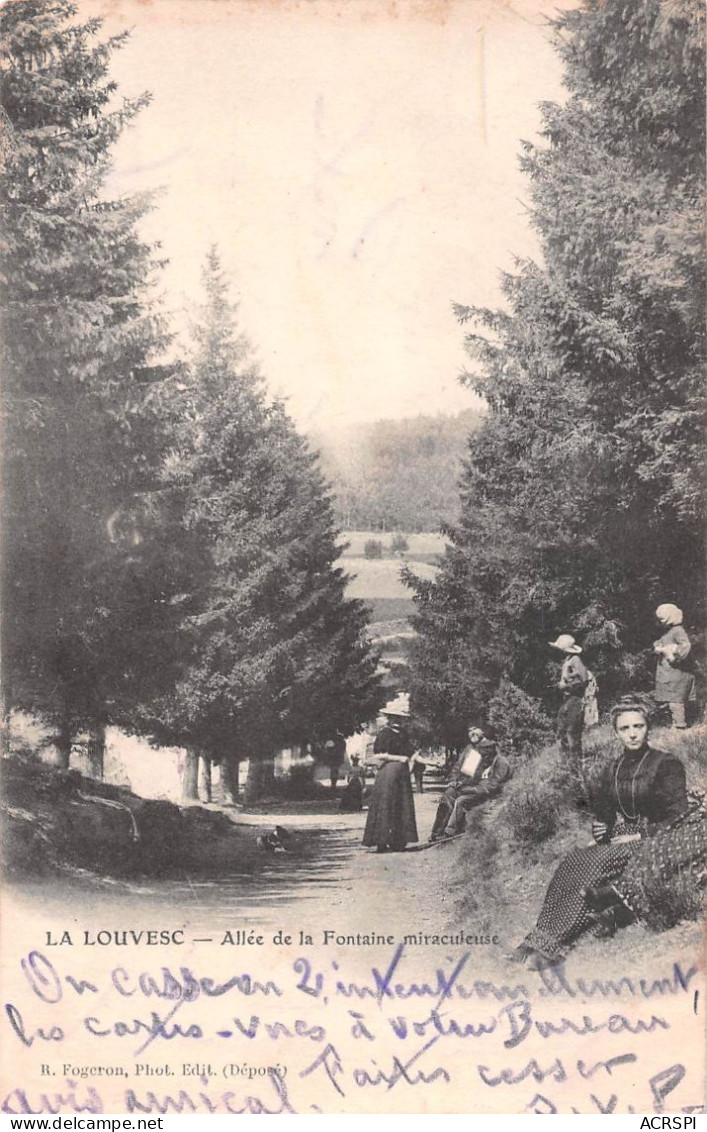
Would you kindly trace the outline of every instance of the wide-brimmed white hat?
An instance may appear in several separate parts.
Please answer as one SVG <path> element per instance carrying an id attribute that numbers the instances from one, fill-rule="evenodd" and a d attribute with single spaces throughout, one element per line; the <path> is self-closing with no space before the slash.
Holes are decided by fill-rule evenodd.
<path id="1" fill-rule="evenodd" d="M 663 624 L 667 626 L 681 625 L 683 618 L 683 612 L 675 605 L 670 603 L 666 603 L 660 605 L 656 610 L 655 615 L 658 620 Z"/>
<path id="2" fill-rule="evenodd" d="M 550 646 L 566 653 L 573 654 L 580 654 L 582 651 L 581 647 L 576 644 L 574 637 L 568 634 L 560 634 L 556 640 L 550 643 Z"/>

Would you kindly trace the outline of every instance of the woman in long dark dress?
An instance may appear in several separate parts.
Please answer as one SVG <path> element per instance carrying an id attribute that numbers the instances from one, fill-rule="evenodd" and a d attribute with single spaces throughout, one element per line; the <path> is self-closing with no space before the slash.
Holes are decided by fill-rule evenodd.
<path id="1" fill-rule="evenodd" d="M 703 869 L 707 850 L 706 814 L 697 808 L 690 811 L 683 764 L 677 757 L 648 746 L 648 717 L 645 707 L 636 701 L 619 703 L 612 711 L 613 727 L 624 748 L 618 759 L 607 766 L 592 796 L 594 846 L 576 850 L 563 860 L 550 882 L 537 923 L 515 954 L 537 967 L 559 962 L 582 934 L 599 923 L 599 914 L 610 914 L 615 924 L 626 923 L 635 918 L 650 920 L 652 905 L 651 888 L 669 883 L 680 874 Z"/>
<path id="2" fill-rule="evenodd" d="M 379 852 L 404 850 L 407 844 L 418 840 L 413 797 L 410 779 L 410 757 L 413 749 L 403 728 L 402 719 L 391 715 L 377 737 L 374 746 L 374 753 L 384 756 L 385 760 L 379 770 L 375 781 L 363 837 L 363 846 L 375 846 Z"/>

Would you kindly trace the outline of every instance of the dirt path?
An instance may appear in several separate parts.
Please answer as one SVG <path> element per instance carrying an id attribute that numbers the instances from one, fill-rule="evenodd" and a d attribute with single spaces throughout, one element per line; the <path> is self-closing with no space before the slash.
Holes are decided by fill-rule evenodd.
<path id="1" fill-rule="evenodd" d="M 357 815 L 360 819 L 355 829 L 348 831 L 350 851 L 343 860 L 339 884 L 332 893 L 327 911 L 332 923 L 346 932 L 359 931 L 387 930 L 398 935 L 418 931 L 440 931 L 448 918 L 444 898 L 444 884 L 440 885 L 440 871 L 444 871 L 445 847 L 435 847 L 420 853 L 409 849 L 403 853 L 378 854 L 374 849 L 364 849 L 361 844 L 365 815 Z M 435 793 L 415 794 L 415 808 L 419 836 L 423 842 L 431 830 L 439 795 Z"/>
<path id="2" fill-rule="evenodd" d="M 309 859 L 304 863 L 296 856 L 274 856 L 264 876 L 263 897 L 271 886 L 275 875 L 289 887 L 279 893 L 276 905 L 268 910 L 268 917 L 276 912 L 280 918 L 296 909 L 296 917 L 307 926 L 328 927 L 338 933 L 385 931 L 398 935 L 419 931 L 439 931 L 445 926 L 451 913 L 445 895 L 444 874 L 451 865 L 450 847 L 436 847 L 419 853 L 410 848 L 406 852 L 380 854 L 361 845 L 367 815 L 363 814 L 291 815 L 279 817 L 242 815 L 238 823 L 272 827 L 275 821 L 309 844 L 316 830 L 316 863 Z M 439 797 L 438 791 L 414 795 L 418 832 L 423 844 L 429 834 Z M 258 900 L 258 911 L 261 916 L 266 910 Z"/>
<path id="3" fill-rule="evenodd" d="M 281 824 L 291 836 L 291 852 L 270 854 L 263 850 L 240 860 L 236 846 L 231 867 L 210 875 L 111 877 L 79 868 L 68 868 L 60 878 L 37 876 L 15 886 L 17 898 L 35 910 L 40 906 L 49 917 L 63 917 L 68 902 L 78 917 L 100 923 L 174 922 L 206 934 L 242 928 L 304 930 L 321 940 L 322 929 L 341 935 L 382 932 L 399 937 L 416 932 L 437 933 L 450 927 L 454 913 L 449 890 L 459 843 L 424 850 L 380 854 L 361 845 L 366 813 L 355 814 L 298 812 L 286 814 L 247 814 L 225 807 L 222 811 L 253 841 L 263 832 Z M 418 834 L 424 844 L 432 827 L 440 790 L 414 795 Z"/>

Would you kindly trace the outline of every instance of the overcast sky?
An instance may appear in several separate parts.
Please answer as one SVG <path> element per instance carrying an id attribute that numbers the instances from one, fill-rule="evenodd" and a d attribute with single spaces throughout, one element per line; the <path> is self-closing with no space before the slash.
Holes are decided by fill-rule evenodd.
<path id="1" fill-rule="evenodd" d="M 538 102 L 562 97 L 559 62 L 549 43 L 545 0 L 521 0 L 516 4 L 478 0 L 281 2 L 267 0 L 78 0 L 80 15 L 101 13 L 110 32 L 131 27 L 131 41 L 115 59 L 113 71 L 125 96 L 151 90 L 154 100 L 117 147 L 112 192 L 161 189 L 147 232 L 161 241 L 170 262 L 164 277 L 164 293 L 180 327 L 190 304 L 199 300 L 202 261 L 211 243 L 217 243 L 240 303 L 241 325 L 256 348 L 271 390 L 287 397 L 290 410 L 303 428 L 321 430 L 360 420 L 459 410 L 476 401 L 456 380 L 464 364 L 462 333 L 451 312 L 452 301 L 491 306 L 499 302 L 498 273 L 536 248 L 526 214 L 527 186 L 517 167 L 521 138 L 534 138 L 539 125 Z"/>

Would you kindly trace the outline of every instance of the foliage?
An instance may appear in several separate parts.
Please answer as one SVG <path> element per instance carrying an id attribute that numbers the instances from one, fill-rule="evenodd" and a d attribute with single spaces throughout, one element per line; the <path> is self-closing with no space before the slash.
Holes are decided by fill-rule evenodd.
<path id="1" fill-rule="evenodd" d="M 316 801 L 330 804 L 332 799 L 332 792 L 329 783 L 325 785 L 315 780 L 312 767 L 300 764 L 292 766 L 287 774 L 274 779 L 271 794 L 274 798 L 284 801 Z"/>
<path id="2" fill-rule="evenodd" d="M 684 921 L 701 921 L 704 909 L 704 876 L 688 869 L 667 880 L 656 878 L 646 879 L 643 884 L 642 896 L 647 908 L 645 921 L 653 931 L 663 931 L 671 928 Z"/>
<path id="3" fill-rule="evenodd" d="M 4 615 L 2 653 L 5 700 L 41 712 L 58 723 L 66 759 L 73 730 L 98 719 L 122 719 L 139 693 L 167 674 L 163 647 L 173 628 L 171 562 L 163 551 L 165 521 L 157 489 L 164 438 L 155 409 L 155 392 L 164 373 L 154 362 L 168 340 L 151 292 L 157 265 L 154 248 L 140 240 L 136 229 L 148 203 L 140 198 L 107 199 L 104 190 L 113 145 L 148 99 L 117 101 L 109 70 L 112 54 L 124 44 L 124 35 L 99 42 L 100 20 L 72 23 L 77 9 L 66 0 L 17 0 L 0 11 L 0 71 L 6 143 L 0 181 L 3 234 L 0 303 L 2 321 L 4 542 L 2 600 Z"/>
<path id="4" fill-rule="evenodd" d="M 514 841 L 523 844 L 541 844 L 556 834 L 573 807 L 579 784 L 574 773 L 557 747 L 547 745 L 516 766 L 513 777 L 504 790 L 505 804 L 503 821 L 508 825 L 509 835 Z"/>
<path id="5" fill-rule="evenodd" d="M 271 756 L 276 749 L 351 733 L 376 714 L 381 698 L 375 673 L 377 661 L 368 641 L 365 606 L 345 596 L 346 577 L 335 563 L 340 554 L 328 491 L 311 454 L 278 401 L 269 401 L 246 339 L 237 330 L 237 317 L 216 252 L 210 252 L 204 274 L 206 304 L 194 329 L 195 347 L 188 369 L 172 386 L 170 411 L 176 438 L 165 473 L 171 489 L 180 494 L 195 567 L 185 597 L 182 675 L 174 690 L 158 704 L 151 723 L 158 736 L 196 748 L 213 759 Z"/>
<path id="6" fill-rule="evenodd" d="M 401 555 L 409 550 L 409 543 L 406 537 L 401 533 L 397 533 L 392 536 L 390 544 L 390 550 L 393 555 Z"/>
<path id="7" fill-rule="evenodd" d="M 544 145 L 524 145 L 523 165 L 529 177 L 532 221 L 540 238 L 544 265 L 523 261 L 502 281 L 507 305 L 503 312 L 457 307 L 473 366 L 465 379 L 489 404 L 485 424 L 471 435 L 461 485 L 461 516 L 447 532 L 450 544 L 434 584 L 409 577 L 416 603 L 415 697 L 444 735 L 451 719 L 481 712 L 503 677 L 535 697 L 546 697 L 556 678 L 547 643 L 560 631 L 578 637 L 606 701 L 622 690 L 648 685 L 652 668 L 653 610 L 661 601 L 675 601 L 698 626 L 704 622 L 701 570 L 703 513 L 699 490 L 703 460 L 698 423 L 705 338 L 703 214 L 704 194 L 704 15 L 696 0 L 651 0 L 627 7 L 623 0 L 588 0 L 554 22 L 569 94 L 565 105 L 544 105 Z"/>
<path id="8" fill-rule="evenodd" d="M 522 758 L 532 756 L 549 741 L 553 730 L 553 725 L 539 702 L 506 679 L 502 679 L 498 689 L 490 701 L 488 707 L 488 721 L 492 726 L 503 749 Z"/>
<path id="9" fill-rule="evenodd" d="M 461 413 L 359 423 L 345 432 L 317 435 L 314 439 L 320 451 L 323 469 L 333 485 L 336 517 L 344 529 L 370 529 L 384 531 L 437 531 L 442 523 L 451 521 L 458 512 L 458 482 L 468 433 L 479 426 L 482 417 L 473 409 Z"/>
<path id="10" fill-rule="evenodd" d="M 550 793 L 537 784 L 533 784 L 528 790 L 519 795 L 515 795 L 509 802 L 507 811 L 509 828 L 515 840 L 522 843 L 542 843 L 555 834 L 558 828 L 560 811 L 556 801 Z"/>
<path id="11" fill-rule="evenodd" d="M 496 674 L 480 663 L 474 638 L 475 614 L 458 549 L 453 545 L 447 545 L 436 580 L 418 579 L 408 567 L 401 574 L 414 589 L 416 611 L 411 621 L 418 634 L 411 642 L 409 655 L 411 707 L 414 715 L 420 718 L 439 743 L 451 748 L 464 745 L 469 720 L 482 720 L 497 683 Z"/>
<path id="12" fill-rule="evenodd" d="M 367 539 L 364 545 L 364 556 L 368 559 L 381 559 L 383 556 L 383 545 L 381 541 L 376 539 Z"/>

